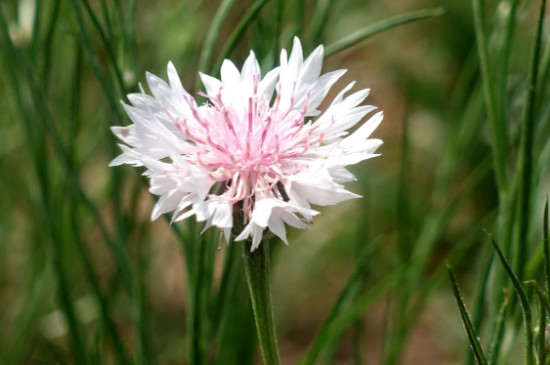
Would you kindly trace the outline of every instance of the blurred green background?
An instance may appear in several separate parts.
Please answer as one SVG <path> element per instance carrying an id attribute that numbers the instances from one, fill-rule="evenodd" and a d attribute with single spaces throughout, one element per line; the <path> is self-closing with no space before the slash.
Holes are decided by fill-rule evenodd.
<path id="1" fill-rule="evenodd" d="M 217 249 L 217 233 L 197 234 L 203 228 L 190 221 L 171 227 L 166 219 L 149 222 L 154 201 L 138 168 L 106 166 L 120 152 L 109 126 L 130 124 L 119 103 L 143 81 L 145 70 L 165 78 L 166 63 L 173 61 L 187 91 L 199 91 L 198 71 L 214 74 L 225 55 L 240 66 L 251 48 L 259 56 L 264 74 L 273 65 L 281 48 L 290 49 L 293 35 L 301 38 L 306 55 L 319 44 L 328 46 L 377 24 L 388 28 L 326 57 L 323 70 L 349 69 L 328 98 L 353 79 L 357 81 L 355 89 L 372 88 L 367 102 L 383 110 L 386 117 L 374 136 L 383 140 L 380 157 L 350 168 L 359 180 L 347 187 L 364 198 L 324 208 L 309 231 L 290 230 L 289 247 L 271 241 L 274 306 L 282 363 L 357 364 L 451 364 L 474 363 L 444 265 L 451 262 L 485 348 L 494 342 L 495 326 L 502 322 L 498 364 L 521 363 L 521 315 L 516 303 L 501 322 L 498 314 L 508 282 L 499 263 L 493 264 L 492 248 L 482 229 L 493 231 L 522 279 L 541 279 L 543 256 L 541 246 L 542 209 L 548 184 L 547 164 L 550 156 L 548 23 L 544 27 L 533 106 L 532 179 L 524 191 L 519 172 L 527 159 L 520 154 L 532 64 L 531 47 L 536 33 L 539 1 L 531 1 L 341 0 L 266 1 L 4 0 L 0 4 L 0 193 L 0 364 L 204 364 L 261 364 L 253 321 L 237 242 Z M 479 5 L 485 24 L 481 38 L 488 50 L 487 68 L 482 72 L 473 9 Z M 503 146 L 504 175 L 510 177 L 508 185 L 498 183 L 497 145 Z M 317 336 L 330 312 L 333 318 L 328 331 Z M 415 22 L 383 23 L 404 14 Z M 528 210 L 513 214 L 527 198 Z M 521 227 L 527 227 L 527 236 L 521 236 Z M 502 130 L 495 133 L 494 120 Z"/>

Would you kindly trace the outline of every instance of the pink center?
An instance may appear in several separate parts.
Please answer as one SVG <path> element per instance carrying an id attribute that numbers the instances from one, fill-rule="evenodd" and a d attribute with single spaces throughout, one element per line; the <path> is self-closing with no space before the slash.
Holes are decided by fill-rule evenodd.
<path id="1" fill-rule="evenodd" d="M 189 163 L 199 164 L 209 171 L 214 180 L 226 182 L 227 190 L 219 197 L 233 204 L 244 199 L 244 210 L 250 213 L 251 199 L 256 193 L 272 191 L 278 198 L 282 198 L 281 193 L 274 188 L 279 181 L 284 182 L 286 176 L 293 175 L 300 171 L 302 164 L 297 157 L 304 157 L 311 145 L 318 145 L 322 142 L 323 134 L 316 138 L 312 138 L 313 127 L 311 122 L 305 123 L 305 115 L 307 108 L 307 99 L 302 110 L 280 110 L 280 93 L 271 107 L 265 95 L 257 96 L 257 89 L 260 76 L 254 78 L 254 93 L 248 99 L 246 107 L 241 113 L 230 105 L 225 105 L 222 99 L 221 90 L 215 98 L 204 95 L 210 102 L 199 108 L 193 98 L 185 97 L 193 117 L 188 120 L 176 120 L 169 111 L 165 110 L 185 139 L 195 147 L 183 156 Z M 245 104 L 242 101 L 234 104 Z M 290 106 L 295 102 L 291 99 Z"/>

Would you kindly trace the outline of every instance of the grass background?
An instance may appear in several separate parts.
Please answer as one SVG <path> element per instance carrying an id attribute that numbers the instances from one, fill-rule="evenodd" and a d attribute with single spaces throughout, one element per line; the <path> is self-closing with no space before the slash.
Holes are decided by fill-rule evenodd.
<path id="1" fill-rule="evenodd" d="M 222 59 L 229 56 L 238 66 L 253 48 L 265 71 L 272 67 L 281 48 L 289 49 L 293 35 L 300 36 L 307 54 L 321 43 L 334 52 L 325 59 L 325 71 L 341 68 L 349 70 L 334 90 L 352 80 L 372 90 L 368 101 L 385 111 L 385 120 L 374 135 L 383 139 L 382 156 L 350 169 L 359 179 L 348 188 L 365 197 L 324 209 L 310 231 L 290 230 L 290 247 L 272 241 L 273 298 L 282 362 L 306 364 L 444 364 L 475 363 L 444 265 L 451 263 L 489 364 L 546 363 L 545 331 L 548 311 L 544 289 L 543 211 L 550 155 L 550 55 L 548 23 L 539 28 L 542 1 L 401 1 L 311 0 L 203 1 L 69 0 L 61 1 L 5 0 L 0 5 L 0 193 L 0 364 L 261 364 L 238 244 L 219 247 L 215 232 L 199 235 L 200 227 L 191 221 L 170 227 L 166 219 L 149 222 L 154 200 L 138 170 L 129 167 L 107 168 L 107 163 L 120 152 L 108 127 L 130 123 L 118 102 L 144 82 L 145 70 L 164 77 L 167 62 L 172 59 L 187 90 L 199 91 L 198 71 L 216 74 Z M 508 275 L 482 229 L 491 231 L 520 281 L 539 280 L 541 300 L 534 285 L 525 286 L 532 318 L 522 327 L 522 313 Z"/>

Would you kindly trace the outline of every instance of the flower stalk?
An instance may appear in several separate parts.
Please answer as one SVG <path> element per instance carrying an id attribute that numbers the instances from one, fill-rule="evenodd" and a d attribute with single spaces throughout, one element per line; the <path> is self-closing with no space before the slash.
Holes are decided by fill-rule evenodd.
<path id="1" fill-rule="evenodd" d="M 242 246 L 245 271 L 250 294 L 252 302 L 255 321 L 262 355 L 265 365 L 280 365 L 280 360 L 275 330 L 272 304 L 269 271 L 269 246 L 267 242 L 263 242 L 257 249 L 251 252 L 252 243 L 252 239 L 247 239 Z"/>

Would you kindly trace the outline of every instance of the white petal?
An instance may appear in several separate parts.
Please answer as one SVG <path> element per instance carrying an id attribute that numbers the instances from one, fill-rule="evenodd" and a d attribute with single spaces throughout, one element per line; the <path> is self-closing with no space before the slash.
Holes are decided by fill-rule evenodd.
<path id="1" fill-rule="evenodd" d="M 213 217 L 212 224 L 220 228 L 229 228 L 233 227 L 233 205 L 226 203 L 218 203 L 216 210 Z"/>
<path id="2" fill-rule="evenodd" d="M 217 79 L 208 75 L 201 73 L 199 73 L 202 82 L 206 90 L 207 95 L 211 97 L 216 97 L 220 91 L 222 87 L 222 82 Z"/>
<path id="3" fill-rule="evenodd" d="M 323 46 L 321 45 L 314 50 L 304 62 L 300 77 L 300 83 L 310 84 L 314 82 L 318 79 L 321 72 L 322 65 L 323 61 Z"/>
<path id="4" fill-rule="evenodd" d="M 155 98 L 163 106 L 167 106 L 171 105 L 172 91 L 168 84 L 158 77 L 153 74 L 146 72 L 146 78 L 150 89 Z"/>
<path id="5" fill-rule="evenodd" d="M 163 214 L 167 213 L 176 209 L 183 195 L 183 193 L 176 191 L 171 192 L 171 193 L 161 196 L 154 208 L 152 212 L 151 219 L 153 221 Z"/>
<path id="6" fill-rule="evenodd" d="M 324 99 L 331 88 L 334 84 L 347 70 L 339 70 L 324 74 L 311 87 L 309 92 L 308 111 L 306 112 L 306 116 L 310 116 L 318 114 L 316 109 Z"/>
<path id="7" fill-rule="evenodd" d="M 169 81 L 170 86 L 174 93 L 182 97 L 189 94 L 187 92 L 184 88 L 178 75 L 177 71 L 172 62 L 169 62 L 167 68 L 167 73 Z"/>
<path id="8" fill-rule="evenodd" d="M 296 81 L 303 64 L 303 53 L 301 44 L 298 38 L 294 36 L 293 47 L 289 59 L 288 64 L 288 68 L 285 76 Z"/>
<path id="9" fill-rule="evenodd" d="M 240 86 L 241 77 L 240 73 L 234 63 L 227 59 L 223 61 L 220 72 L 221 76 L 221 80 L 224 86 L 229 89 Z"/>
<path id="10" fill-rule="evenodd" d="M 261 241 L 263 236 L 263 232 L 265 228 L 261 227 L 258 226 L 252 223 L 251 224 L 253 225 L 252 230 L 252 241 L 251 252 L 255 250 L 259 245 Z"/>
<path id="11" fill-rule="evenodd" d="M 383 119 L 383 113 L 384 112 L 380 111 L 373 116 L 365 123 L 351 135 L 343 140 L 342 143 L 346 145 L 357 143 L 360 143 L 370 136 L 372 133 L 379 125 Z"/>
<path id="12" fill-rule="evenodd" d="M 274 212 L 269 219 L 268 226 L 269 230 L 283 240 L 284 243 L 288 245 L 288 243 L 286 235 L 286 230 L 284 224 L 282 220 L 278 214 Z"/>
<path id="13" fill-rule="evenodd" d="M 267 100 L 271 99 L 279 74 L 279 67 L 278 67 L 268 72 L 260 82 L 258 86 L 258 96 L 266 96 Z"/>
<path id="14" fill-rule="evenodd" d="M 296 175 L 289 179 L 290 183 L 287 191 L 288 195 L 294 197 L 292 198 L 300 197 L 311 203 L 318 205 L 333 205 L 346 200 L 361 197 L 358 195 L 350 192 L 346 190 L 340 185 L 333 181 L 327 171 L 322 169 L 315 171 L 309 171 L 305 173 Z"/>
<path id="15" fill-rule="evenodd" d="M 265 228 L 268 224 L 268 221 L 271 214 L 272 209 L 275 204 L 275 199 L 257 199 L 254 206 L 252 218 L 253 222 L 258 225 Z"/>
<path id="16" fill-rule="evenodd" d="M 250 51 L 250 53 L 243 65 L 241 73 L 241 80 L 252 81 L 254 77 L 259 77 L 261 73 L 259 65 L 253 51 Z"/>

